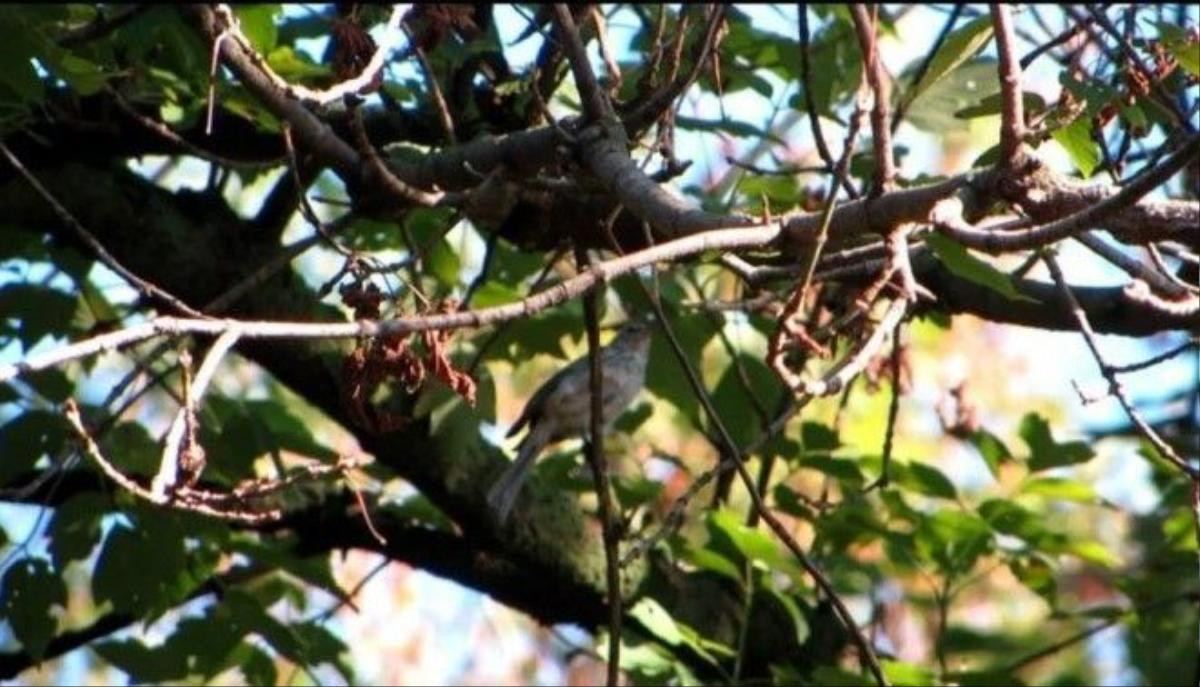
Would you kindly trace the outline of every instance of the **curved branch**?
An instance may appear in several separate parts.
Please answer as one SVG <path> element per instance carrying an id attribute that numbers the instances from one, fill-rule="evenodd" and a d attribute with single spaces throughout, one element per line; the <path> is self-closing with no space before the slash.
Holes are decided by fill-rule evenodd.
<path id="1" fill-rule="evenodd" d="M 1137 203 L 1142 197 L 1164 183 L 1193 160 L 1200 156 L 1200 135 L 1195 135 L 1166 159 L 1103 201 L 1040 226 L 1003 232 L 972 227 L 962 219 L 962 200 L 950 199 L 940 202 L 931 212 L 931 219 L 937 228 L 969 247 L 995 254 L 1041 247 L 1089 229 Z M 1181 235 L 1189 231 L 1200 235 L 1200 227 L 1193 225 L 1178 229 Z M 1033 193 L 1026 191 L 1026 198 Z"/>

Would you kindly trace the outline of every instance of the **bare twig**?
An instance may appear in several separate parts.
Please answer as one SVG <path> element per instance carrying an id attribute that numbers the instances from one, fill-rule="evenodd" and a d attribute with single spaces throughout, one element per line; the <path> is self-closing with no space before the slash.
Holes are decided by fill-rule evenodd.
<path id="1" fill-rule="evenodd" d="M 478 327 L 527 316 L 579 296 L 601 283 L 653 263 L 712 250 L 768 245 L 780 235 L 781 228 L 776 224 L 759 227 L 746 227 L 695 234 L 634 253 L 594 264 L 584 272 L 516 302 L 482 309 L 405 317 L 388 320 L 332 323 L 233 320 L 161 317 L 30 356 L 14 364 L 0 365 L 0 382 L 76 359 L 163 335 L 198 334 L 217 335 L 236 327 L 245 338 L 350 338 L 433 330 Z"/>
<path id="2" fill-rule="evenodd" d="M 891 392 L 881 457 L 881 473 L 877 480 L 865 488 L 863 492 L 868 492 L 876 488 L 887 488 L 890 477 L 889 471 L 894 443 L 895 430 L 896 430 L 901 393 L 901 359 L 903 326 L 898 326 L 893 336 L 891 353 L 889 363 L 891 375 Z"/>
<path id="3" fill-rule="evenodd" d="M 144 296 L 179 313 L 192 317 L 204 317 L 203 313 L 192 308 L 171 294 L 138 276 L 126 268 L 101 244 L 99 240 L 76 219 L 23 164 L 8 147 L 5 143 L 0 142 L 0 151 L 17 171 L 51 207 L 62 222 L 72 230 L 80 241 L 89 248 L 100 261 L 136 289 Z"/>
<path id="4" fill-rule="evenodd" d="M 608 82 L 608 92 L 613 95 L 620 90 L 622 82 L 622 74 L 614 52 L 608 38 L 607 23 L 603 13 L 598 5 L 592 5 L 590 13 L 591 18 L 596 29 L 596 35 L 600 53 L 606 69 Z"/>
<path id="5" fill-rule="evenodd" d="M 1044 260 L 1058 288 L 1064 303 L 1078 323 L 1079 329 L 1103 376 L 1109 384 L 1109 393 L 1116 398 L 1139 433 L 1151 443 L 1162 457 L 1177 467 L 1193 481 L 1200 481 L 1200 470 L 1178 455 L 1174 448 L 1164 440 L 1144 419 L 1128 398 L 1116 375 L 1116 369 L 1108 363 L 1099 349 L 1095 334 L 1086 314 L 1075 297 L 1061 270 L 1055 257 L 1051 254 L 1045 254 Z"/>
<path id="6" fill-rule="evenodd" d="M 597 496 L 605 553 L 606 587 L 609 614 L 608 621 L 608 648 L 606 684 L 610 687 L 618 686 L 620 677 L 620 652 L 623 605 L 620 581 L 620 566 L 619 545 L 609 473 L 603 446 L 603 373 L 601 365 L 598 318 L 599 293 L 592 291 L 584 300 L 584 305 L 588 345 L 590 402 L 590 430 L 586 448 Z M 585 248 L 576 247 L 576 261 L 580 270 L 585 269 L 588 262 Z"/>
<path id="7" fill-rule="evenodd" d="M 208 352 L 192 383 L 186 386 L 183 406 L 178 410 L 167 435 L 160 461 L 159 470 L 152 482 L 151 493 L 157 500 L 169 499 L 178 482 L 182 444 L 186 434 L 189 445 L 194 439 L 194 428 L 189 427 L 194 419 L 196 411 L 219 364 L 225 355 L 236 343 L 240 337 L 240 332 L 235 328 L 231 328 L 219 336 Z M 188 451 L 196 447 L 187 445 Z"/>
<path id="8" fill-rule="evenodd" d="M 282 90 L 301 100 L 310 101 L 320 105 L 325 105 L 341 100 L 348 95 L 355 95 L 371 84 L 375 80 L 398 43 L 401 22 L 410 7 L 406 4 L 393 5 L 382 39 L 367 64 L 359 75 L 322 90 L 313 90 L 301 85 L 290 83 L 274 72 L 262 57 L 258 56 L 258 66 Z M 229 34 L 248 51 L 254 53 L 251 44 L 238 26 L 231 9 L 226 5 L 217 5 L 215 12 L 222 19 Z"/>
<path id="9" fill-rule="evenodd" d="M 105 84 L 104 90 L 111 95 L 118 108 L 135 122 L 191 155 L 209 162 L 228 167 L 272 167 L 283 163 L 283 158 L 260 160 L 236 160 L 213 153 L 189 141 L 165 124 L 141 113 L 115 88 Z"/>
<path id="10" fill-rule="evenodd" d="M 1200 602 L 1200 593 L 1196 590 L 1189 591 L 1167 597 L 1139 606 L 1128 609 L 1115 616 L 1103 620 L 1091 627 L 1049 645 L 1015 661 L 1004 668 L 1002 672 L 1010 674 L 1061 651 L 1121 622 L 1128 617 L 1135 614 L 1141 614 L 1166 608 L 1180 601 L 1190 601 L 1194 604 Z"/>
<path id="11" fill-rule="evenodd" d="M 568 6 L 557 2 L 554 6 L 555 27 L 560 42 L 567 57 L 582 100 L 585 114 L 592 122 L 616 122 L 616 115 L 611 103 L 599 85 L 593 72 L 584 46 Z"/>
<path id="12" fill-rule="evenodd" d="M 867 81 L 875 97 L 871 115 L 874 152 L 876 167 L 871 196 L 877 196 L 890 189 L 896 174 L 894 154 L 892 150 L 889 108 L 890 104 L 890 83 L 878 50 L 875 15 L 878 11 L 877 5 L 869 15 L 866 5 L 854 2 L 850 7 L 864 62 Z"/>
<path id="13" fill-rule="evenodd" d="M 1011 6 L 1003 3 L 992 3 L 990 8 L 999 55 L 998 69 L 1002 100 L 1001 117 L 1001 125 L 1000 158 L 1005 165 L 1011 164 L 1016 160 L 1024 134 L 1025 124 L 1021 86 L 1021 69 L 1015 53 Z"/>
<path id="14" fill-rule="evenodd" d="M 1040 45 L 1020 59 L 1019 65 L 1022 70 L 1026 69 L 1039 57 L 1049 51 L 1059 46 L 1072 40 L 1086 31 L 1086 27 L 1094 20 L 1089 16 L 1084 23 L 1075 23 L 1047 42 Z"/>
<path id="15" fill-rule="evenodd" d="M 797 5 L 798 13 L 798 26 L 800 49 L 800 57 L 804 100 L 814 140 L 819 156 L 829 169 L 835 169 L 835 163 L 825 141 L 811 86 L 812 82 L 809 49 L 810 38 L 806 4 L 802 3 Z M 843 178 L 839 181 L 851 199 L 857 198 L 858 194 L 848 179 Z"/>
<path id="16" fill-rule="evenodd" d="M 955 4 L 941 30 L 922 61 L 913 75 L 910 82 L 914 86 L 919 85 L 927 72 L 937 54 L 952 30 L 964 8 L 964 4 Z M 892 117 L 890 128 L 893 136 L 897 130 L 908 108 L 912 102 L 912 97 L 906 93 L 898 100 L 897 105 Z"/>
<path id="17" fill-rule="evenodd" d="M 1200 135 L 1192 135 L 1182 147 L 1156 166 L 1128 184 L 1115 194 L 1083 210 L 1040 226 L 1001 232 L 976 229 L 962 220 L 962 200 L 951 197 L 938 202 L 931 213 L 930 218 L 937 229 L 946 233 L 969 247 L 995 254 L 1044 246 L 1085 230 L 1135 203 L 1143 196 L 1159 186 L 1200 155 Z"/>
<path id="18" fill-rule="evenodd" d="M 671 64 L 671 70 L 665 83 L 638 106 L 624 116 L 623 122 L 630 131 L 639 131 L 658 119 L 670 109 L 675 100 L 691 86 L 700 75 L 712 56 L 720 39 L 725 10 L 724 6 L 718 4 L 711 7 L 703 38 L 694 54 L 694 61 L 690 70 L 685 74 L 678 74 L 678 70 L 683 43 L 683 36 L 687 18 L 681 18 Z"/>
<path id="19" fill-rule="evenodd" d="M 422 68 L 429 90 L 429 94 L 438 115 L 439 121 L 447 141 L 452 145 L 457 143 L 454 121 L 449 107 L 437 78 L 436 74 L 423 49 L 413 38 L 408 28 L 402 24 L 404 32 Z"/>
<path id="20" fill-rule="evenodd" d="M 167 499 L 156 495 L 125 475 L 107 460 L 85 427 L 74 399 L 68 398 L 65 403 L 64 415 L 72 426 L 83 445 L 85 452 L 109 478 L 119 486 L 135 496 L 152 504 L 163 506 L 168 505 Z M 258 523 L 282 517 L 282 512 L 275 509 L 252 511 L 215 508 L 205 503 L 181 500 L 169 505 L 181 510 L 185 510 L 220 519 L 253 523 Z"/>
<path id="21" fill-rule="evenodd" d="M 1156 365 L 1172 358 L 1189 349 L 1194 349 L 1200 347 L 1200 338 L 1193 338 L 1173 348 L 1160 354 L 1139 362 L 1122 365 L 1109 366 L 1114 373 L 1128 373 L 1138 371 Z"/>
<path id="22" fill-rule="evenodd" d="M 1169 299 L 1179 299 L 1188 297 L 1191 291 L 1172 280 L 1167 273 L 1156 271 L 1150 266 L 1142 262 L 1107 243 L 1094 232 L 1083 232 L 1073 237 L 1079 242 L 1111 264 L 1121 269 L 1132 277 L 1143 281 L 1157 293 Z"/>

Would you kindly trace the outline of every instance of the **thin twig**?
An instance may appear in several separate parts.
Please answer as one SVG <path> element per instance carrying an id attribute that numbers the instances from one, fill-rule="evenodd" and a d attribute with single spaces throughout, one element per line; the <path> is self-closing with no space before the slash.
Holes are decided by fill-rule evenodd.
<path id="1" fill-rule="evenodd" d="M 1080 331 L 1100 370 L 1101 374 L 1109 384 L 1109 393 L 1116 398 L 1139 433 L 1150 442 L 1162 457 L 1177 467 L 1192 480 L 1200 482 L 1200 470 L 1178 455 L 1174 448 L 1164 440 L 1144 419 L 1128 398 L 1116 375 L 1115 369 L 1109 364 L 1100 351 L 1097 340 L 1086 313 L 1079 304 L 1064 276 L 1056 258 L 1048 252 L 1043 258 L 1062 297 L 1064 304 L 1076 321 Z"/>
<path id="2" fill-rule="evenodd" d="M 725 453 L 733 460 L 734 466 L 750 497 L 755 510 L 790 551 L 819 588 L 828 596 L 845 628 L 851 635 L 865 663 L 879 686 L 888 684 L 880 666 L 877 656 L 863 635 L 845 604 L 825 574 L 797 543 L 789 531 L 767 506 L 745 464 L 743 454 L 725 426 L 699 376 L 685 353 L 658 301 L 652 298 L 650 302 L 677 359 L 685 371 L 688 382 L 710 421 L 717 431 Z"/>
<path id="3" fill-rule="evenodd" d="M 964 8 L 964 4 L 955 4 L 941 30 L 912 77 L 909 83 L 915 86 L 920 84 L 936 56 L 955 25 Z M 894 136 L 908 108 L 912 102 L 912 97 L 906 93 L 898 102 L 892 117 L 890 128 Z"/>
<path id="4" fill-rule="evenodd" d="M 1113 372 L 1120 374 L 1133 372 L 1148 368 L 1166 361 L 1191 348 L 1195 348 L 1200 347 L 1200 338 L 1193 338 L 1179 345 L 1160 354 L 1139 362 L 1122 365 L 1109 366 Z"/>
<path id="5" fill-rule="evenodd" d="M 864 493 L 869 492 L 876 488 L 887 488 L 890 478 L 889 471 L 894 443 L 901 393 L 901 364 L 902 338 L 903 328 L 898 326 L 893 337 L 891 354 L 889 362 L 891 375 L 891 392 L 881 458 L 881 473 L 878 479 L 864 489 Z"/>
<path id="6" fill-rule="evenodd" d="M 103 264 L 117 274 L 146 297 L 182 314 L 192 317 L 200 318 L 205 316 L 163 289 L 138 276 L 126 268 L 101 244 L 99 240 L 76 219 L 23 164 L 8 147 L 5 143 L 0 142 L 0 151 L 18 172 L 51 207 L 60 220 L 70 228 L 81 242 L 86 245 Z"/>
<path id="7" fill-rule="evenodd" d="M 599 5 L 592 5 L 590 15 L 596 30 L 596 35 L 600 53 L 607 72 L 608 82 L 608 92 L 613 95 L 620 90 L 622 83 L 622 74 L 614 52 L 608 39 L 606 21 Z"/>
<path id="8" fill-rule="evenodd" d="M 438 81 L 437 76 L 422 47 L 414 40 L 408 27 L 402 23 L 402 27 L 412 49 L 422 67 L 430 97 L 438 114 L 438 118 L 444 134 L 449 144 L 453 145 L 457 143 L 454 121 L 450 108 Z"/>
<path id="9" fill-rule="evenodd" d="M 829 169 L 836 169 L 835 164 L 824 138 L 811 86 L 812 80 L 809 54 L 810 50 L 809 46 L 810 40 L 807 16 L 807 5 L 803 3 L 797 5 L 799 15 L 798 24 L 801 68 L 804 100 L 811 126 L 814 140 L 819 156 Z M 857 192 L 847 178 L 843 178 L 839 181 L 851 199 L 859 198 Z"/>
<path id="10" fill-rule="evenodd" d="M 481 309 L 403 317 L 388 320 L 328 323 L 308 322 L 255 321 L 162 317 L 29 356 L 17 363 L 0 365 L 0 382 L 76 359 L 163 335 L 197 334 L 218 335 L 236 326 L 245 338 L 342 338 L 371 337 L 420 331 L 479 327 L 528 316 L 581 295 L 602 283 L 650 264 L 713 250 L 766 245 L 778 238 L 782 227 L 774 225 L 718 230 L 694 234 L 627 255 L 594 264 L 584 272 L 516 302 Z"/>
<path id="11" fill-rule="evenodd" d="M 1086 31 L 1086 27 L 1094 20 L 1089 16 L 1084 23 L 1078 23 L 1072 22 L 1072 25 L 1047 42 L 1042 44 L 1021 58 L 1019 65 L 1022 70 L 1026 69 L 1039 57 L 1052 49 L 1070 41 L 1082 33 Z"/>
<path id="12" fill-rule="evenodd" d="M 157 499 L 167 499 L 177 483 L 182 444 L 189 424 L 189 418 L 193 418 L 220 362 L 228 351 L 234 346 L 240 337 L 240 332 L 235 328 L 231 328 L 218 337 L 208 352 L 192 383 L 187 385 L 183 406 L 178 410 L 168 432 L 161 457 L 159 469 L 152 482 L 151 493 Z"/>
<path id="13" fill-rule="evenodd" d="M 620 653 L 623 606 L 620 579 L 619 545 L 609 473 L 603 446 L 603 371 L 601 365 L 598 319 L 599 291 L 592 291 L 584 300 L 588 346 L 590 403 L 589 437 L 586 443 L 587 455 L 597 495 L 605 554 L 606 588 L 609 614 L 608 621 L 608 650 L 606 684 L 610 687 L 617 687 L 620 679 Z M 575 250 L 577 267 L 581 270 L 585 269 L 588 261 L 585 248 L 577 246 Z M 611 217 L 616 218 L 616 211 Z"/>
<path id="14" fill-rule="evenodd" d="M 165 124 L 141 113 L 116 89 L 106 84 L 104 89 L 113 99 L 118 108 L 135 122 L 191 155 L 209 162 L 233 168 L 245 168 L 274 167 L 284 162 L 282 157 L 263 160 L 238 160 L 219 155 L 203 148 L 189 141 Z"/>
<path id="15" fill-rule="evenodd" d="M 1142 262 L 1107 243 L 1094 232 L 1084 232 L 1072 237 L 1108 262 L 1124 271 L 1132 277 L 1144 281 L 1152 290 L 1169 299 L 1182 299 L 1190 295 L 1190 291 L 1169 278 L 1168 273 L 1156 271 L 1150 266 Z"/>
<path id="16" fill-rule="evenodd" d="M 1115 194 L 1078 212 L 1040 226 L 1002 231 L 982 230 L 971 226 L 962 220 L 961 199 L 951 198 L 939 201 L 929 215 L 934 226 L 969 247 L 995 254 L 1044 246 L 1088 229 L 1105 219 L 1136 203 L 1139 199 L 1159 186 L 1200 155 L 1200 135 L 1193 135 L 1176 151 L 1167 158 L 1123 187 Z"/>
<path id="17" fill-rule="evenodd" d="M 1010 165 L 1016 161 L 1024 134 L 1025 124 L 1021 83 L 1021 68 L 1015 53 L 1011 6 L 1003 3 L 992 3 L 990 8 L 999 55 L 998 69 L 1002 100 L 1000 135 L 1000 158 L 1003 164 Z"/>
<path id="18" fill-rule="evenodd" d="M 863 57 L 867 81 L 874 95 L 874 103 L 871 116 L 874 152 L 876 164 L 875 176 L 871 196 L 878 196 L 892 187 L 896 173 L 895 160 L 892 148 L 889 110 L 890 106 L 890 82 L 879 54 L 876 23 L 877 5 L 869 15 L 865 4 L 853 3 L 850 8 Z"/>
<path id="19" fill-rule="evenodd" d="M 1141 614 L 1166 608 L 1180 601 L 1200 602 L 1200 591 L 1192 590 L 1167 597 L 1139 606 L 1128 609 L 1113 617 L 1103 620 L 1092 627 L 1062 639 L 1017 660 L 1005 667 L 1002 672 L 1011 674 L 1077 643 L 1121 622 L 1130 615 Z"/>
<path id="20" fill-rule="evenodd" d="M 616 115 L 611 103 L 599 85 L 591 68 L 586 51 L 568 6 L 557 2 L 554 6 L 555 27 L 559 35 L 559 41 L 567 57 L 582 100 L 585 114 L 593 122 L 607 122 L 616 120 Z"/>

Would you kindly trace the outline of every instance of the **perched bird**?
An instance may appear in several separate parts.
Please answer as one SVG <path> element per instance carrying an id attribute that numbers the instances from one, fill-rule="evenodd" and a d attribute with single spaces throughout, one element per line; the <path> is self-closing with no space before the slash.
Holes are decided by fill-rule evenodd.
<path id="1" fill-rule="evenodd" d="M 547 445 L 575 436 L 589 434 L 591 407 L 589 358 L 585 355 L 569 364 L 553 376 L 534 393 L 507 435 L 511 437 L 528 425 L 529 431 L 519 445 L 517 457 L 489 490 L 487 500 L 501 523 L 506 520 L 535 460 Z M 602 373 L 602 423 L 605 433 L 618 416 L 632 401 L 643 386 L 649 351 L 651 324 L 645 320 L 632 320 L 623 326 L 615 339 L 599 353 Z"/>

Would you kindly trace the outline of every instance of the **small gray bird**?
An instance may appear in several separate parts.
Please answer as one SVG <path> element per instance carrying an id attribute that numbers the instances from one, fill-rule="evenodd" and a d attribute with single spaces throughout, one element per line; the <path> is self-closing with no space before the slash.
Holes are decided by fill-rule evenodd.
<path id="1" fill-rule="evenodd" d="M 533 394 L 507 436 L 511 437 L 528 425 L 529 431 L 519 445 L 517 458 L 489 490 L 487 500 L 501 522 L 505 521 L 535 460 L 547 445 L 575 436 L 589 434 L 591 407 L 589 358 L 585 355 L 569 364 L 554 375 Z M 605 433 L 643 387 L 649 351 L 651 323 L 640 319 L 626 323 L 613 341 L 600 352 L 602 376 L 602 421 Z"/>

